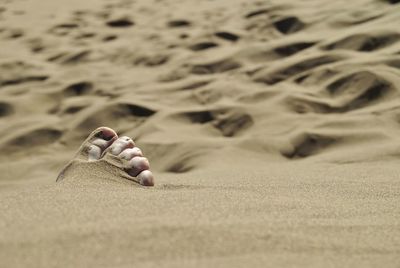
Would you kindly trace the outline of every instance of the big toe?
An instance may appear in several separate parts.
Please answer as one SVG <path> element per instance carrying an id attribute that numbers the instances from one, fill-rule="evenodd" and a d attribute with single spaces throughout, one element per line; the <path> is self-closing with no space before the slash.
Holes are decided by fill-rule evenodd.
<path id="1" fill-rule="evenodd" d="M 118 139 L 118 135 L 113 129 L 106 127 L 99 127 L 91 133 L 81 146 L 78 152 L 78 157 L 91 161 L 100 159 L 103 152 L 112 145 L 114 141 Z"/>

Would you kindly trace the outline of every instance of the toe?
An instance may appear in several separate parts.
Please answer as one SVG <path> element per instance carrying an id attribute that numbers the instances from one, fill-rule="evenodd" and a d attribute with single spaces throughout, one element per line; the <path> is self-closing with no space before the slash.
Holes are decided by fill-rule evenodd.
<path id="1" fill-rule="evenodd" d="M 128 148 L 122 151 L 118 156 L 123 159 L 127 160 L 131 160 L 133 157 L 142 156 L 143 156 L 143 154 L 141 150 L 137 147 L 133 147 L 135 148 Z"/>
<path id="2" fill-rule="evenodd" d="M 89 160 L 96 160 L 100 159 L 103 152 L 113 143 L 116 138 L 115 136 L 114 140 L 112 137 L 110 140 L 106 140 L 101 138 L 98 138 L 94 140 L 91 142 L 91 146 L 89 148 Z"/>
<path id="3" fill-rule="evenodd" d="M 154 186 L 154 177 L 151 171 L 149 170 L 145 170 L 143 171 L 137 175 L 138 180 L 139 178 L 139 182 L 141 185 L 148 186 Z"/>
<path id="4" fill-rule="evenodd" d="M 106 149 L 116 140 L 118 136 L 116 132 L 110 128 L 106 127 L 100 127 L 93 131 L 83 143 L 78 152 L 78 156 L 90 160 L 96 160 L 100 158 L 102 152 Z"/>
<path id="5" fill-rule="evenodd" d="M 126 149 L 130 148 L 134 148 L 135 145 L 132 139 L 126 136 L 122 136 L 113 142 L 113 144 L 107 148 L 107 149 L 104 153 L 108 152 L 114 155 L 118 155 L 123 151 Z"/>
<path id="6" fill-rule="evenodd" d="M 93 131 L 91 135 L 94 133 L 94 137 L 102 139 L 108 141 L 110 141 L 118 137 L 117 133 L 112 129 L 107 127 L 101 127 Z"/>
<path id="7" fill-rule="evenodd" d="M 138 176 L 139 174 L 145 170 L 148 170 L 150 167 L 149 161 L 144 157 L 140 157 L 139 156 L 132 158 L 128 163 L 126 169 L 128 174 L 134 177 Z"/>
<path id="8" fill-rule="evenodd" d="M 88 153 L 88 160 L 91 161 L 97 160 L 100 159 L 102 151 L 103 150 L 99 147 L 95 145 L 91 145 L 89 148 Z"/>

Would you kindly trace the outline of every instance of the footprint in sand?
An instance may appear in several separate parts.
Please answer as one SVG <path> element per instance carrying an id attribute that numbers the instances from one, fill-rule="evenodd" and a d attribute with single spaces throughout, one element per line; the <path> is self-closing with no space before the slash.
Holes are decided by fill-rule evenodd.
<path id="1" fill-rule="evenodd" d="M 12 105 L 6 102 L 0 102 L 0 118 L 6 116 L 7 116 L 13 113 L 14 111 L 14 109 Z"/>
<path id="2" fill-rule="evenodd" d="M 297 17 L 291 16 L 283 18 L 282 18 L 274 22 L 273 24 L 278 31 L 283 34 L 288 34 L 296 32 L 304 28 L 305 26 L 305 24 L 300 20 Z"/>
<path id="3" fill-rule="evenodd" d="M 135 144 L 132 139 L 126 136 L 119 137 L 114 130 L 106 127 L 100 127 L 91 133 L 87 139 L 83 142 L 76 155 L 63 169 L 58 176 L 57 181 L 72 179 L 76 178 L 80 179 L 97 177 L 101 178 L 114 179 L 122 178 L 134 181 L 144 186 L 154 186 L 154 178 L 152 173 L 149 169 L 149 161 L 143 156 L 142 152 Z"/>

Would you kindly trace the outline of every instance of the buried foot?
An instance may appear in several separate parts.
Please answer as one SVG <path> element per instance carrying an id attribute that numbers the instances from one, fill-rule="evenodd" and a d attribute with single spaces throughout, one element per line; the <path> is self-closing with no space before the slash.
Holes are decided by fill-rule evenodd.
<path id="1" fill-rule="evenodd" d="M 108 174 L 108 176 L 116 176 L 131 180 L 145 186 L 154 186 L 154 178 L 152 173 L 149 169 L 149 162 L 143 155 L 140 149 L 136 146 L 132 139 L 126 136 L 118 137 L 115 131 L 110 128 L 104 127 L 100 127 L 91 133 L 87 139 L 82 144 L 73 160 L 68 163 L 60 173 L 57 179 L 59 181 L 67 178 L 74 172 L 75 167 L 79 166 L 81 170 L 86 168 L 85 174 L 95 177 L 99 174 Z M 90 170 L 93 170 L 92 175 Z"/>

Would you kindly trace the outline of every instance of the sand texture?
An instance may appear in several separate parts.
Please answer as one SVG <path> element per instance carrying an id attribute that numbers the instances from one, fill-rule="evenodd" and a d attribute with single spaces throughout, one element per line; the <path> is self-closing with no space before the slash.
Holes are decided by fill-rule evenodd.
<path id="1" fill-rule="evenodd" d="M 0 267 L 338 267 L 400 267 L 400 0 L 309 0 L 305 1 L 201 0 L 0 0 Z M 78 164 L 68 174 L 68 178 L 56 183 L 57 174 L 71 158 L 91 131 L 100 126 L 109 126 L 122 135 L 131 136 L 149 159 L 156 178 L 156 187 L 147 188 L 118 176 L 117 170 L 104 164 Z"/>

